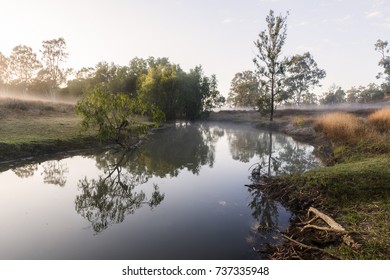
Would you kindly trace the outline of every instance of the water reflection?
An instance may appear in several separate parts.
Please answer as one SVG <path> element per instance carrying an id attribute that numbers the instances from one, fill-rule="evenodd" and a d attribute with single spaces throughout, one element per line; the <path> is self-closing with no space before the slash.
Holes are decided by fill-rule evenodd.
<path id="1" fill-rule="evenodd" d="M 22 166 L 14 168 L 12 170 L 18 177 L 23 178 L 27 178 L 33 176 L 36 171 L 38 170 L 38 164 L 34 163 L 33 164 L 29 164 Z"/>
<path id="2" fill-rule="evenodd" d="M 0 243 L 0 258 L 9 258 L 106 259 L 206 259 L 241 259 L 262 257 L 253 252 L 253 247 L 259 248 L 265 243 L 274 242 L 278 231 L 285 228 L 291 214 L 280 205 L 257 190 L 243 188 L 248 182 L 248 168 L 255 163 L 262 168 L 262 174 L 275 174 L 305 170 L 312 164 L 311 148 L 296 143 L 290 138 L 280 134 L 261 131 L 247 124 L 183 124 L 154 132 L 139 149 L 127 153 L 111 150 L 103 153 L 87 156 L 83 155 L 38 163 L 32 163 L 0 174 L 2 192 L 7 194 L 0 202 L 7 211 L 0 212 L 0 217 L 4 224 L 2 235 L 7 242 Z M 47 188 L 45 184 L 53 184 L 60 187 Z M 28 238 L 15 232 L 28 232 Z M 107 230 L 113 224 L 115 228 Z"/>
<path id="3" fill-rule="evenodd" d="M 283 149 L 279 153 L 277 157 L 278 167 L 275 174 L 300 174 L 306 171 L 314 168 L 319 166 L 319 162 L 312 153 L 308 151 L 307 147 L 303 146 L 296 142 L 287 142 Z"/>
<path id="4" fill-rule="evenodd" d="M 252 199 L 248 206 L 252 211 L 252 215 L 254 219 L 258 222 L 257 231 L 265 230 L 273 230 L 278 229 L 278 219 L 279 215 L 277 207 L 276 202 L 268 197 L 268 196 L 257 189 L 249 189 L 250 194 Z"/>
<path id="5" fill-rule="evenodd" d="M 43 183 L 48 184 L 56 185 L 61 187 L 65 186 L 67 180 L 66 176 L 69 171 L 67 165 L 59 160 L 52 160 L 50 161 L 45 161 L 42 165 L 43 171 L 41 174 L 43 177 Z M 39 163 L 33 163 L 11 169 L 18 177 L 23 178 L 28 178 L 33 176 L 38 169 Z"/>
<path id="6" fill-rule="evenodd" d="M 137 167 L 137 164 L 131 164 L 128 153 L 120 153 L 111 151 L 96 157 L 96 163 L 99 168 L 104 170 L 104 175 L 100 175 L 97 179 L 90 179 L 84 178 L 79 181 L 78 186 L 81 194 L 77 195 L 75 201 L 75 208 L 78 213 L 90 222 L 95 233 L 99 233 L 105 229 L 110 225 L 120 223 L 124 221 L 126 215 L 132 214 L 143 205 L 148 205 L 151 209 L 160 204 L 164 199 L 165 195 L 160 193 L 158 186 L 154 184 L 154 189 L 149 200 L 143 190 L 137 191 L 136 186 L 147 182 L 149 177 L 145 174 L 135 169 L 130 169 L 131 165 Z"/>
<path id="7" fill-rule="evenodd" d="M 255 179 L 259 179 L 263 175 L 272 176 L 270 175 L 293 174 L 299 174 L 318 166 L 319 163 L 312 153 L 313 150 L 306 145 L 294 141 L 293 139 L 282 134 L 276 134 L 271 131 L 255 132 L 252 130 L 243 130 L 238 133 L 233 130 L 227 130 L 230 149 L 233 159 L 244 162 L 248 162 L 255 157 L 258 157 L 258 162 L 252 170 L 252 174 Z"/>
<path id="8" fill-rule="evenodd" d="M 161 194 L 157 185 L 148 199 L 143 189 L 138 190 L 137 186 L 148 188 L 146 184 L 153 176 L 162 178 L 169 177 L 177 177 L 181 170 L 185 169 L 199 176 L 202 166 L 213 167 L 215 159 L 215 147 L 218 140 L 226 135 L 228 140 L 230 153 L 233 159 L 243 162 L 248 162 L 256 156 L 258 163 L 255 172 L 270 175 L 291 172 L 301 172 L 318 163 L 306 147 L 298 144 L 283 135 L 270 132 L 262 132 L 252 128 L 245 127 L 241 129 L 201 124 L 197 125 L 183 124 L 166 130 L 158 131 L 138 150 L 131 152 L 108 151 L 95 157 L 96 166 L 105 173 L 97 178 L 79 180 L 78 186 L 81 193 L 75 200 L 76 211 L 90 222 L 95 232 L 99 232 L 105 229 L 111 224 L 123 222 L 126 214 L 132 214 L 143 205 L 154 207 L 160 204 L 165 198 L 165 194 Z M 258 191 L 252 189 L 251 194 L 252 200 L 249 204 L 249 208 L 253 211 L 252 215 L 258 222 L 260 228 L 268 229 L 277 227 L 278 210 L 274 202 Z"/>
<path id="9" fill-rule="evenodd" d="M 167 131 L 159 131 L 152 137 L 146 143 L 141 149 L 137 157 L 138 162 L 145 167 L 146 172 L 155 176 L 164 177 L 168 175 L 172 177 L 176 177 L 182 169 L 186 169 L 198 175 L 202 166 L 207 165 L 212 168 L 215 160 L 215 144 L 219 136 L 219 132 L 217 129 L 213 130 L 201 125 L 197 126 L 188 124 L 185 126 L 177 126 Z"/>
<path id="10" fill-rule="evenodd" d="M 48 184 L 57 185 L 61 187 L 65 186 L 67 178 L 66 179 L 66 175 L 69 171 L 68 168 L 66 164 L 60 161 L 56 160 L 57 161 L 47 161 L 42 164 L 43 170 L 43 174 L 42 172 L 44 183 Z"/>
<path id="11" fill-rule="evenodd" d="M 155 133 L 138 151 L 128 152 L 109 151 L 95 157 L 97 167 L 105 173 L 96 179 L 89 179 L 85 178 L 79 181 L 78 186 L 81 194 L 76 197 L 75 204 L 76 211 L 90 222 L 95 232 L 100 232 L 112 224 L 123 222 L 126 215 L 132 214 L 143 205 L 147 205 L 152 208 L 160 204 L 165 199 L 165 194 L 161 194 L 158 186 L 154 184 L 154 190 L 148 199 L 143 189 L 137 191 L 136 187 L 146 184 L 150 178 L 154 176 L 163 178 L 168 176 L 177 177 L 180 172 L 184 168 L 198 175 L 202 166 L 207 165 L 212 168 L 215 158 L 215 144 L 222 131 L 216 129 L 206 129 L 202 126 L 188 128 L 188 124 L 171 128 L 169 134 L 164 131 Z"/>

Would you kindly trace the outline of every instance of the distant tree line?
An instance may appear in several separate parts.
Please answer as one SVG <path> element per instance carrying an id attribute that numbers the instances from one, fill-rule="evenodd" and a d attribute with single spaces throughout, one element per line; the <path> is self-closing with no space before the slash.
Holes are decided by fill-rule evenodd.
<path id="1" fill-rule="evenodd" d="M 30 92 L 38 92 L 55 98 L 58 91 L 59 87 L 64 85 L 71 70 L 63 67 L 69 54 L 66 51 L 66 43 L 63 38 L 43 41 L 40 51 L 42 59 L 38 59 L 38 55 L 29 47 L 25 45 L 19 45 L 14 47 L 10 56 L 8 58 L 0 52 L 0 88 L 4 91 L 17 91 L 24 95 Z"/>
<path id="2" fill-rule="evenodd" d="M 270 121 L 273 117 L 273 110 L 277 104 L 285 104 L 298 106 L 312 104 L 329 104 L 349 102 L 355 102 L 362 103 L 379 101 L 390 97 L 390 58 L 389 53 L 390 49 L 387 41 L 378 40 L 375 45 L 375 50 L 381 54 L 381 58 L 378 64 L 384 70 L 376 76 L 383 79 L 383 83 L 379 85 L 371 84 L 365 87 L 352 88 L 346 92 L 341 88 L 334 85 L 320 97 L 312 92 L 315 87 L 320 86 L 320 82 L 326 75 L 325 70 L 319 68 L 312 55 L 308 52 L 287 57 L 282 57 L 282 50 L 287 37 L 287 16 L 280 15 L 276 16 L 272 10 L 266 18 L 266 24 L 267 28 L 259 33 L 258 38 L 254 43 L 256 50 L 256 55 L 254 59 L 255 69 L 236 73 L 232 80 L 229 94 L 227 100 L 228 104 L 238 107 L 251 107 L 270 115 Z"/>
<path id="3" fill-rule="evenodd" d="M 322 94 L 322 96 L 319 100 L 320 104 L 328 104 L 351 103 L 362 103 L 379 102 L 390 96 L 390 92 L 386 92 L 383 86 L 372 83 L 371 83 L 366 86 L 353 87 L 345 91 L 340 87 L 336 85 L 332 85 L 327 91 Z"/>
<path id="4" fill-rule="evenodd" d="M 146 115 L 151 115 L 159 111 L 165 119 L 170 120 L 181 118 L 193 120 L 208 112 L 213 108 L 224 103 L 224 97 L 218 92 L 216 75 L 206 76 L 203 71 L 202 66 L 197 66 L 186 72 L 177 64 L 171 63 L 168 58 L 133 58 L 128 65 L 122 66 L 112 63 L 100 62 L 94 67 L 85 67 L 77 71 L 63 67 L 68 57 L 64 38 L 42 41 L 41 58 L 28 46 L 20 45 L 13 48 L 11 55 L 7 57 L 0 53 L 0 89 L 11 92 L 16 91 L 23 95 L 35 93 L 48 96 L 54 99 L 58 97 L 74 97 L 79 98 L 93 91 L 96 87 L 102 92 L 109 94 L 123 93 L 134 101 Z"/>

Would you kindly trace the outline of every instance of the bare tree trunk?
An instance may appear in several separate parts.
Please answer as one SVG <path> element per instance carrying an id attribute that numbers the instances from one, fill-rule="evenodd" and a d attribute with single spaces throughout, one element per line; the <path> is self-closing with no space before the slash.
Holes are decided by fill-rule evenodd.
<path id="1" fill-rule="evenodd" d="M 274 74 L 272 74 L 271 79 L 271 100 L 270 117 L 270 121 L 273 121 L 274 107 Z"/>

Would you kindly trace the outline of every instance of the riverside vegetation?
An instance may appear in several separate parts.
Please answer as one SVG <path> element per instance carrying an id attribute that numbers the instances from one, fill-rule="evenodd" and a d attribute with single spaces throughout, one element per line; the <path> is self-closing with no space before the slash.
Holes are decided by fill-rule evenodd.
<path id="1" fill-rule="evenodd" d="M 282 259 L 288 258 L 303 259 L 334 258 L 339 259 L 388 259 L 390 255 L 390 238 L 389 234 L 390 220 L 390 108 L 385 108 L 374 112 L 365 117 L 359 116 L 355 113 L 337 112 L 326 114 L 318 117 L 311 123 L 319 135 L 330 141 L 331 145 L 331 157 L 326 159 L 330 163 L 323 167 L 309 171 L 301 175 L 289 175 L 267 178 L 254 185 L 279 200 L 297 214 L 285 236 L 289 241 L 277 247 L 271 248 L 270 253 L 271 258 Z M 325 229 L 323 224 L 316 224 L 323 230 L 309 229 L 304 229 L 307 211 L 311 207 L 315 207 L 331 216 L 345 228 L 345 232 L 350 238 L 350 242 L 344 242 L 339 233 L 329 229 Z M 294 125 L 304 125 L 301 117 Z"/>
<path id="2" fill-rule="evenodd" d="M 317 117 L 324 111 L 308 110 L 276 110 L 276 104 L 317 104 L 317 98 L 310 91 L 325 76 L 326 72 L 318 67 L 310 53 L 295 55 L 286 60 L 282 59 L 282 48 L 286 39 L 287 16 L 277 15 L 271 10 L 266 19 L 268 28 L 260 33 L 255 45 L 258 51 L 255 60 L 256 72 L 248 71 L 237 73 L 233 80 L 228 102 L 238 106 L 250 106 L 269 115 L 270 122 L 259 116 L 257 112 L 223 112 L 219 114 L 210 113 L 212 109 L 224 103 L 224 97 L 219 94 L 216 75 L 206 76 L 199 65 L 186 72 L 177 64 L 171 63 L 168 58 L 133 58 L 126 67 L 102 61 L 93 68 L 83 68 L 76 72 L 74 80 L 66 80 L 71 71 L 62 65 L 68 56 L 64 38 L 43 41 L 41 62 L 31 48 L 23 45 L 15 46 L 9 58 L 0 53 L 0 91 L 26 97 L 37 93 L 50 97 L 52 102 L 26 101 L 18 99 L 0 99 L 0 162 L 7 165 L 8 161 L 77 149 L 95 148 L 101 144 L 115 143 L 130 147 L 152 126 L 167 120 L 194 120 L 207 117 L 211 120 L 251 121 L 259 127 L 280 130 L 293 135 L 303 141 L 313 142 L 325 159 L 327 166 L 298 175 L 289 175 L 265 178 L 253 184 L 280 201 L 298 215 L 286 235 L 289 241 L 271 251 L 271 258 L 319 258 L 326 257 L 350 259 L 388 259 L 390 255 L 389 241 L 390 179 L 390 130 L 389 109 L 349 113 L 341 112 Z M 374 47 L 382 56 L 378 64 L 384 70 L 380 75 L 386 79 L 381 86 L 370 85 L 366 88 L 352 89 L 346 92 L 336 86 L 325 92 L 319 101 L 323 104 L 333 104 L 347 102 L 388 102 L 390 79 L 389 47 L 387 41 L 378 40 Z M 338 233 L 330 230 L 316 231 L 312 229 L 302 231 L 302 220 L 310 206 L 330 215 L 346 229 L 348 236 L 354 241 L 348 245 L 343 244 Z M 60 97 L 64 99 L 80 99 L 77 105 L 56 102 Z"/>

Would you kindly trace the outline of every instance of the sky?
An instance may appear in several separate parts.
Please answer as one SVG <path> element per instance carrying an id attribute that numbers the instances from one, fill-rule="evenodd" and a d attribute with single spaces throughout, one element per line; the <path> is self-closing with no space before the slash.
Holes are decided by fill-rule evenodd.
<path id="1" fill-rule="evenodd" d="M 322 88 L 317 93 L 324 91 L 334 84 L 346 89 L 378 81 L 375 77 L 382 69 L 377 65 L 381 55 L 375 51 L 374 44 L 378 39 L 390 40 L 390 0 L 384 0 L 33 0 L 0 0 L 0 52 L 7 56 L 11 54 L 13 47 L 21 44 L 29 46 L 38 54 L 43 41 L 63 37 L 66 42 L 69 55 L 66 66 L 77 70 L 83 67 L 94 67 L 100 61 L 114 62 L 119 65 L 126 65 L 133 57 L 169 57 L 171 62 L 178 64 L 186 71 L 198 65 L 202 65 L 206 75 L 216 74 L 219 84 L 219 89 L 224 96 L 228 94 L 231 80 L 237 72 L 255 69 L 252 61 L 256 54 L 254 43 L 260 32 L 266 28 L 265 19 L 271 8 L 277 15 L 289 13 L 287 21 L 287 38 L 282 55 L 289 56 L 309 51 L 317 62 L 319 67 L 327 71 L 327 77 L 321 82 Z"/>

